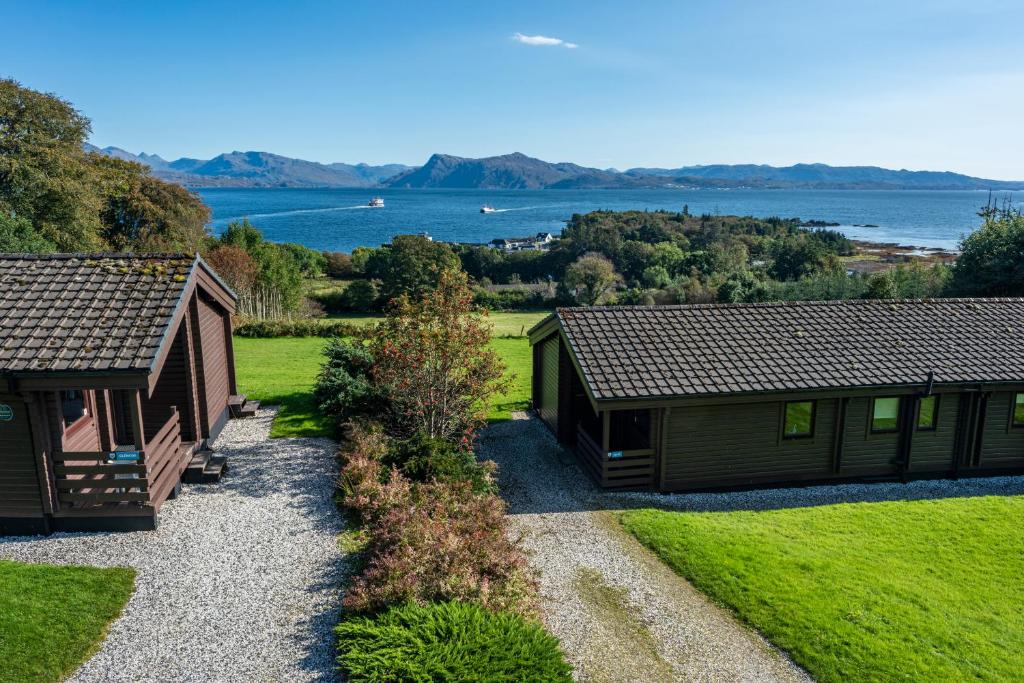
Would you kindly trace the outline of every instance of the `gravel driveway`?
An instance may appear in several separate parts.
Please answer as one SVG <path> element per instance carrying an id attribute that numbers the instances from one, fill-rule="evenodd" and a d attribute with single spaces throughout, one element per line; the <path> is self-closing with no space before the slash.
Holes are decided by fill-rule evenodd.
<path id="1" fill-rule="evenodd" d="M 515 420 L 491 426 L 481 434 L 480 454 L 499 463 L 499 479 L 514 530 L 521 534 L 534 564 L 541 572 L 541 589 L 545 623 L 560 639 L 579 681 L 809 681 L 809 677 L 759 635 L 745 627 L 662 564 L 622 530 L 606 509 L 621 507 L 614 495 L 600 493 L 559 447 L 541 421 L 519 414 Z"/>
<path id="2" fill-rule="evenodd" d="M 335 540 L 344 525 L 331 499 L 336 475 L 335 444 L 327 439 L 267 439 L 276 409 L 266 409 L 251 419 L 230 421 L 216 443 L 216 451 L 229 456 L 230 471 L 218 484 L 186 485 L 181 496 L 161 508 L 159 529 L 151 532 L 96 534 L 57 534 L 43 538 L 0 538 L 0 558 L 37 562 L 132 566 L 138 570 L 135 592 L 98 653 L 69 680 L 74 681 L 333 681 L 332 636 L 345 560 Z"/>

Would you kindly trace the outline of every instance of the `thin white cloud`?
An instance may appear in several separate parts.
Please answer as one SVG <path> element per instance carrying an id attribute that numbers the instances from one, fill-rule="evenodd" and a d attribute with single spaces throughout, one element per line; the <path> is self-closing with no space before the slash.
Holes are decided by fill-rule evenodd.
<path id="1" fill-rule="evenodd" d="M 573 49 L 578 48 L 577 44 L 557 38 L 540 35 L 530 36 L 517 32 L 511 37 L 516 41 L 524 44 L 536 46 L 558 46 Z"/>

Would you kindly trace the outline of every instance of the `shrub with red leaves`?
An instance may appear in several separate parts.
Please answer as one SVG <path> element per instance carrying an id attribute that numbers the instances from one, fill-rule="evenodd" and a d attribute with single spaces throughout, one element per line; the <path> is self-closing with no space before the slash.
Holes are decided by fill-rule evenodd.
<path id="1" fill-rule="evenodd" d="M 425 603 L 448 600 L 475 601 L 490 609 L 529 614 L 535 610 L 536 583 L 523 552 L 507 533 L 503 501 L 494 494 L 475 494 L 468 482 L 427 483 L 413 486 L 397 472 L 393 472 L 391 480 L 367 500 L 367 507 L 377 513 L 366 526 L 370 540 L 367 562 L 363 573 L 353 581 L 344 600 L 345 608 L 357 611 L 371 611 L 402 602 Z M 386 509 L 379 506 L 380 501 L 387 501 Z"/>

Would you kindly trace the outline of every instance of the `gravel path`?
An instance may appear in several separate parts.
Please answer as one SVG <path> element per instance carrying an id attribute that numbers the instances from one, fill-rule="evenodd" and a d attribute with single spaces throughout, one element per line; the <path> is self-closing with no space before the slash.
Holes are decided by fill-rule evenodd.
<path id="1" fill-rule="evenodd" d="M 809 677 L 760 636 L 746 628 L 662 564 L 623 531 L 606 510 L 620 506 L 609 496 L 598 491 L 558 446 L 549 431 L 536 419 L 524 420 L 520 413 L 515 420 L 490 426 L 481 436 L 480 455 L 498 461 L 500 482 L 514 530 L 521 534 L 535 566 L 541 570 L 541 590 L 545 623 L 559 637 L 579 681 L 681 680 L 686 681 L 808 681 Z"/>
<path id="2" fill-rule="evenodd" d="M 639 507 L 653 507 L 693 511 L 758 510 L 849 502 L 924 499 L 964 496 L 1024 494 L 1024 477 L 918 481 L 909 483 L 850 484 L 718 493 L 671 494 L 643 493 L 608 493 L 597 490 L 541 422 L 519 412 L 512 421 L 491 426 L 481 434 L 480 454 L 499 463 L 499 479 L 514 530 L 521 535 L 535 566 L 541 573 L 541 590 L 545 622 L 560 639 L 580 681 L 682 680 L 687 681 L 810 681 L 809 676 L 764 639 L 716 605 L 665 566 L 622 529 L 611 511 Z"/>
<path id="3" fill-rule="evenodd" d="M 181 496 L 162 507 L 158 531 L 100 534 L 57 534 L 43 538 L 0 538 L 0 559 L 104 566 L 127 565 L 137 568 L 136 590 L 99 652 L 69 680 L 74 681 L 333 681 L 332 637 L 345 561 L 335 540 L 344 525 L 331 499 L 336 473 L 335 444 L 327 439 L 267 439 L 276 409 L 265 409 L 252 419 L 229 421 L 214 448 L 229 457 L 230 472 L 216 485 L 186 485 Z"/>

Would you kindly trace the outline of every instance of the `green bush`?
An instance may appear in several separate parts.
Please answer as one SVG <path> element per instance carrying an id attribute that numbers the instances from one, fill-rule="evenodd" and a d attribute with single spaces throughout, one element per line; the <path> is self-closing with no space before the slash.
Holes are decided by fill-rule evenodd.
<path id="1" fill-rule="evenodd" d="M 263 338 L 286 337 L 344 337 L 355 336 L 360 330 L 359 326 L 342 320 L 295 319 L 293 320 L 244 320 L 236 325 L 233 331 L 235 335 L 242 337 Z"/>
<path id="2" fill-rule="evenodd" d="M 386 468 L 395 467 L 411 480 L 416 482 L 441 481 L 469 481 L 475 492 L 482 493 L 491 492 L 496 494 L 496 487 L 492 475 L 494 464 L 490 462 L 484 463 L 477 461 L 471 449 L 466 445 L 455 444 L 446 439 L 434 438 L 419 433 L 410 438 L 393 442 L 381 461 Z"/>
<path id="3" fill-rule="evenodd" d="M 473 303 L 478 306 L 497 311 L 531 310 L 544 307 L 549 304 L 544 292 L 534 291 L 527 289 L 507 289 L 493 292 L 483 288 L 475 288 L 473 294 Z"/>
<path id="4" fill-rule="evenodd" d="M 336 627 L 338 651 L 337 661 L 349 681 L 494 681 L 542 681 L 546 682 L 571 681 L 571 667 L 566 663 L 556 640 L 538 624 L 506 612 L 490 612 L 473 603 L 445 602 L 425 605 L 403 605 L 390 608 L 380 614 L 346 619 Z"/>
<path id="5" fill-rule="evenodd" d="M 362 343 L 340 338 L 330 339 L 323 352 L 326 360 L 317 378 L 314 391 L 314 398 L 321 411 L 335 419 L 335 425 L 355 417 L 386 411 L 387 402 L 381 390 L 369 379 L 374 360 Z"/>
<path id="6" fill-rule="evenodd" d="M 380 304 L 380 295 L 378 285 L 373 280 L 354 280 L 340 295 L 338 304 L 343 310 L 361 312 L 369 312 L 377 310 Z"/>

